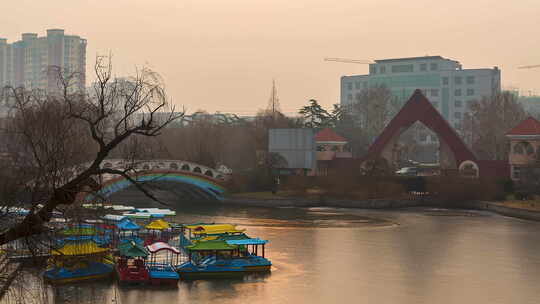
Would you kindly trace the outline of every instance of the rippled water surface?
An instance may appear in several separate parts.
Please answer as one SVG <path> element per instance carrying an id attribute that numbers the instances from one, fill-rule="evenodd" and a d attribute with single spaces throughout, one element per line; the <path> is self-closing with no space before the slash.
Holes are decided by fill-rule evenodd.
<path id="1" fill-rule="evenodd" d="M 56 289 L 52 297 L 54 303 L 96 302 L 103 303 L 217 303 L 221 304 L 236 303 L 428 303 L 538 303 L 540 276 L 540 224 L 478 212 L 421 209 L 402 211 L 371 211 L 348 209 L 313 208 L 309 209 L 284 208 L 276 209 L 254 208 L 210 207 L 194 209 L 180 209 L 176 222 L 232 222 L 246 229 L 249 235 L 271 240 L 266 252 L 274 265 L 270 275 L 252 276 L 242 279 L 181 282 L 177 289 L 135 288 L 121 288 L 109 282 L 80 285 Z"/>

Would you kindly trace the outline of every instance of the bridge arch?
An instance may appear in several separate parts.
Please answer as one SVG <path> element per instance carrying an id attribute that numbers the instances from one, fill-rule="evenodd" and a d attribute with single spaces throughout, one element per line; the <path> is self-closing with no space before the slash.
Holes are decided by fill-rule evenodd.
<path id="1" fill-rule="evenodd" d="M 226 191 L 226 189 L 221 183 L 214 179 L 199 175 L 188 173 L 166 171 L 152 170 L 137 174 L 139 175 L 131 177 L 138 182 L 162 182 L 162 181 L 186 184 L 197 187 L 198 189 L 207 194 L 207 196 L 217 200 L 223 200 L 223 196 Z M 103 184 L 97 195 L 91 195 L 87 196 L 87 200 L 91 200 L 97 197 L 102 197 L 106 198 L 115 193 L 134 185 L 128 180 L 120 175 L 107 181 Z"/>
<path id="2" fill-rule="evenodd" d="M 150 160 L 146 161 L 140 161 L 130 162 L 138 172 L 130 177 L 139 182 L 158 182 L 162 181 L 180 183 L 190 186 L 181 188 L 188 189 L 192 192 L 197 189 L 195 192 L 199 195 L 213 199 L 222 200 L 226 189 L 224 186 L 225 176 L 220 171 L 197 164 L 179 160 Z M 109 196 L 133 185 L 129 180 L 121 176 L 108 174 L 104 174 L 101 178 L 102 179 L 101 188 L 96 195 L 87 195 L 85 200 L 92 200 L 97 197 L 101 198 Z M 103 162 L 102 167 L 107 168 L 124 169 L 125 160 L 116 160 L 108 159 Z"/>

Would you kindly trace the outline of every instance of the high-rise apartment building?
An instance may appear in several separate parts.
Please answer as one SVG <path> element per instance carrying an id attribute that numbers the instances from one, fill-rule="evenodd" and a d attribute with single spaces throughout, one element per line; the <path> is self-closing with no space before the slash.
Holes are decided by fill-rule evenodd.
<path id="1" fill-rule="evenodd" d="M 86 49 L 87 41 L 79 36 L 67 35 L 66 36 L 63 29 L 49 29 L 46 36 L 40 37 L 34 33 L 26 33 L 22 34 L 22 39 L 13 43 L 9 44 L 5 38 L 0 38 L 0 86 L 8 86 L 18 87 L 23 86 L 28 89 L 33 89 L 54 90 L 58 89 L 58 73 L 52 69 L 59 68 L 66 75 L 70 75 L 74 76 L 74 81 L 72 89 L 84 90 L 86 81 Z"/>
<path id="2" fill-rule="evenodd" d="M 371 87 L 382 85 L 386 86 L 401 105 L 411 96 L 415 89 L 421 89 L 434 106 L 453 127 L 460 129 L 462 118 L 469 109 L 468 105 L 474 100 L 478 100 L 484 96 L 490 96 L 501 90 L 501 73 L 498 67 L 482 69 L 463 69 L 460 62 L 438 56 L 419 57 L 377 60 L 369 66 L 369 75 L 342 76 L 341 81 L 341 105 L 346 107 L 353 104 L 362 90 Z M 421 141 L 436 141 L 436 139 L 422 138 Z"/>

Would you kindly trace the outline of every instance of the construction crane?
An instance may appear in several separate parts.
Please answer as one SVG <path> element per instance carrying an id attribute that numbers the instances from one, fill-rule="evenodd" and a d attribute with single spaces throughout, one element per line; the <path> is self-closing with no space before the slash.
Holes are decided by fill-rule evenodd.
<path id="1" fill-rule="evenodd" d="M 373 62 L 369 60 L 358 60 L 354 59 L 338 58 L 331 58 L 327 57 L 323 59 L 325 60 L 323 61 L 329 61 L 345 63 L 365 64 L 372 64 Z"/>
<path id="2" fill-rule="evenodd" d="M 519 69 L 529 69 L 536 68 L 540 68 L 540 65 L 529 65 L 527 66 L 523 66 L 517 68 Z"/>

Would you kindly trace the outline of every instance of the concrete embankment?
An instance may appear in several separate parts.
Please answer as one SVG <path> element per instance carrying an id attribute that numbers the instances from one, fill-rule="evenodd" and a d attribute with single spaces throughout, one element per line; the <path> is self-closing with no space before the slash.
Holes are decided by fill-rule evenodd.
<path id="1" fill-rule="evenodd" d="M 277 198 L 273 199 L 247 198 L 228 198 L 222 203 L 246 206 L 261 207 L 323 207 L 346 208 L 373 209 L 394 209 L 414 207 L 431 207 L 455 209 L 467 209 L 489 211 L 505 216 L 513 217 L 528 220 L 540 221 L 540 212 L 530 210 L 508 207 L 494 202 L 476 201 L 467 201 L 456 203 L 446 203 L 432 198 L 410 200 L 400 199 L 380 199 L 358 200 L 331 199 L 329 198 Z"/>
<path id="2" fill-rule="evenodd" d="M 491 202 L 475 201 L 463 202 L 459 208 L 490 211 L 504 216 L 514 217 L 527 220 L 540 221 L 540 212 L 531 210 L 516 208 L 508 207 L 497 203 Z"/>

